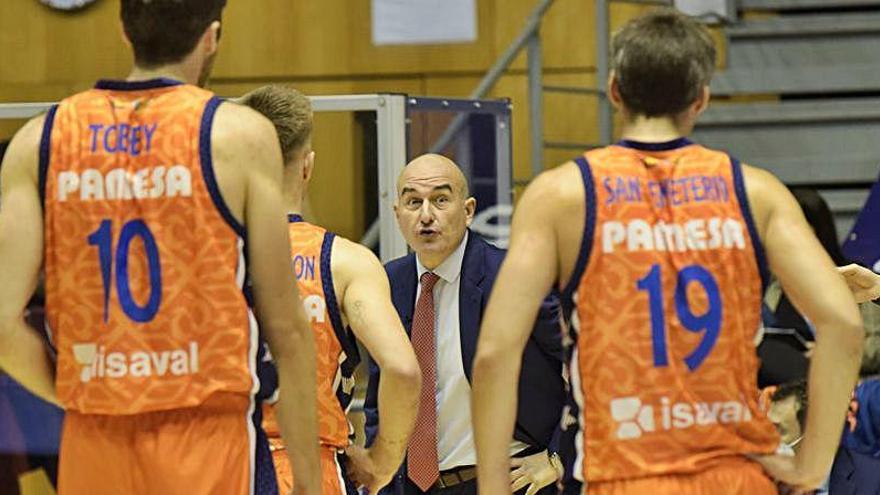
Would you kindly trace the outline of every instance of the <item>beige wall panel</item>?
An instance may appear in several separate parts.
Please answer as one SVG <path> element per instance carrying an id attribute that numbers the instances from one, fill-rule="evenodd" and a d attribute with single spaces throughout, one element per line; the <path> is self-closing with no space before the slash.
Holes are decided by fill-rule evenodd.
<path id="1" fill-rule="evenodd" d="M 595 5 L 594 0 L 556 0 L 549 10 L 542 23 L 541 32 L 545 67 L 550 69 L 591 68 L 595 67 L 596 54 Z M 504 3 L 504 8 L 496 11 L 495 23 L 496 29 L 495 35 L 496 51 L 500 54 L 515 38 L 523 28 L 525 20 L 537 4 L 539 0 L 511 0 Z M 623 25 L 626 21 L 642 12 L 650 10 L 650 6 L 622 3 L 611 3 L 610 10 L 611 32 Z M 512 68 L 526 69 L 526 58 L 523 53 L 516 60 Z"/>
<path id="2" fill-rule="evenodd" d="M 66 15 L 52 11 L 35 1 L 21 0 L 0 2 L 0 50 L 4 55 L 4 62 L 0 66 L 0 81 L 4 83 L 24 82 L 31 83 L 91 81 L 101 77 L 120 77 L 125 75 L 131 60 L 124 44 L 118 19 L 118 1 L 102 1 L 83 12 Z"/>
<path id="3" fill-rule="evenodd" d="M 299 1 L 295 0 L 231 0 L 224 14 L 225 27 L 216 70 L 217 77 L 228 78 L 333 74 L 350 74 L 351 42 L 350 15 L 351 3 L 363 3 L 346 0 Z"/>
<path id="4" fill-rule="evenodd" d="M 350 74 L 408 74 L 455 71 L 482 71 L 495 59 L 493 9 L 495 0 L 479 0 L 478 5 L 478 40 L 474 43 L 431 45 L 373 46 L 371 39 L 371 5 L 370 1 L 332 0 L 312 1 L 278 0 L 264 1 L 258 9 L 243 0 L 230 1 L 225 20 L 227 27 L 217 65 L 217 76 L 222 78 L 251 77 L 336 76 Z"/>
<path id="5" fill-rule="evenodd" d="M 599 139 L 598 118 L 598 95 L 546 92 L 544 98 L 544 116 L 545 140 L 556 142 L 596 143 Z M 544 77 L 544 84 L 558 86 L 596 88 L 595 74 L 591 72 L 583 72 L 578 74 L 549 74 Z M 545 160 L 545 165 L 552 166 L 555 162 Z M 568 153 L 576 153 L 578 150 L 572 150 Z"/>
<path id="6" fill-rule="evenodd" d="M 223 37 L 211 88 L 223 96 L 237 96 L 268 81 L 285 81 L 311 95 L 392 92 L 434 96 L 466 97 L 476 87 L 480 78 L 521 29 L 537 0 L 478 0 L 479 38 L 476 43 L 464 44 L 377 47 L 371 44 L 370 0 L 330 0 L 231 0 L 225 16 Z M 99 77 L 124 77 L 131 63 L 119 30 L 117 0 L 102 0 L 94 7 L 70 16 L 49 11 L 34 0 L 0 0 L 0 51 L 5 55 L 0 68 L 0 102 L 51 101 L 87 88 Z M 359 238 L 365 227 L 361 209 L 364 199 L 361 130 L 350 114 L 322 114 L 316 117 L 315 148 L 319 156 L 311 203 L 313 218 L 346 236 Z M 594 86 L 595 44 L 593 0 L 556 0 L 542 27 L 546 84 Z M 552 141 L 594 142 L 598 137 L 595 96 L 546 93 L 544 100 L 545 139 Z M 489 96 L 513 98 L 513 149 L 514 179 L 521 180 L 531 176 L 527 86 L 524 56 L 520 56 L 509 74 L 502 77 Z M 616 2 L 611 8 L 612 30 L 650 7 Z M 578 150 L 544 150 L 544 167 L 550 167 L 577 154 Z M 0 138 L 8 138 L 21 123 L 0 121 Z M 713 37 L 723 43 L 721 32 L 714 30 Z M 719 66 L 724 64 L 722 48 Z"/>
<path id="7" fill-rule="evenodd" d="M 26 120 L 9 120 L 5 119 L 0 121 L 0 141 L 3 141 L 11 139 L 21 126 L 25 124 Z"/>

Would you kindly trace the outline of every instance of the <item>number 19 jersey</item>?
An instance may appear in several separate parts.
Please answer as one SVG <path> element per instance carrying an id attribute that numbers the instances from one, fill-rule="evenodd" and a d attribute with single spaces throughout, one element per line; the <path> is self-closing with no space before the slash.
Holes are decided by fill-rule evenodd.
<path id="1" fill-rule="evenodd" d="M 654 144 L 626 142 L 589 152 L 576 161 L 584 181 L 587 209 L 585 231 L 576 268 L 563 296 L 573 311 L 569 336 L 571 395 L 566 423 L 574 478 L 582 482 L 603 482 L 672 474 L 695 473 L 741 455 L 773 452 L 779 443 L 775 429 L 758 408 L 756 334 L 760 325 L 760 305 L 766 268 L 762 248 L 749 211 L 740 164 L 728 156 L 682 139 L 668 143 Z"/>
<path id="2" fill-rule="evenodd" d="M 243 292 L 245 280 L 244 230 L 227 209 L 218 189 L 211 158 L 211 125 L 220 101 L 208 91 L 171 80 L 159 79 L 139 82 L 101 81 L 95 88 L 66 99 L 48 112 L 40 150 L 40 178 L 45 208 L 46 316 L 57 352 L 57 393 L 65 407 L 86 414 L 124 415 L 197 406 L 217 391 L 250 396 L 259 385 L 254 373 L 258 337 L 256 323 Z"/>

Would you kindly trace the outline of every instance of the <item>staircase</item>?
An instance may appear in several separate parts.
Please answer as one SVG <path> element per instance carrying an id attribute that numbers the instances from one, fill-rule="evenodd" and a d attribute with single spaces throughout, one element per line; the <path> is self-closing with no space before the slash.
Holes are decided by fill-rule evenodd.
<path id="1" fill-rule="evenodd" d="M 731 150 L 741 160 L 769 169 L 788 184 L 810 185 L 819 188 L 835 213 L 841 238 L 848 231 L 867 194 L 868 188 L 880 175 L 880 0 L 738 0 L 739 22 L 727 28 L 727 69 L 717 75 L 712 84 L 714 103 L 697 124 L 694 134 L 696 140 L 708 146 Z"/>

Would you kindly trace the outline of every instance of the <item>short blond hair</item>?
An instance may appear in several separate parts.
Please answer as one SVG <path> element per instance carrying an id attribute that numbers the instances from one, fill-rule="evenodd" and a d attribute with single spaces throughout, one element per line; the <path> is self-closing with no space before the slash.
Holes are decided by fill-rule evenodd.
<path id="1" fill-rule="evenodd" d="M 250 92 L 241 97 L 238 101 L 261 113 L 273 123 L 278 136 L 285 164 L 289 162 L 293 157 L 307 142 L 311 135 L 313 127 L 313 113 L 310 101 L 304 94 L 297 90 L 286 86 L 278 85 L 266 85 Z"/>

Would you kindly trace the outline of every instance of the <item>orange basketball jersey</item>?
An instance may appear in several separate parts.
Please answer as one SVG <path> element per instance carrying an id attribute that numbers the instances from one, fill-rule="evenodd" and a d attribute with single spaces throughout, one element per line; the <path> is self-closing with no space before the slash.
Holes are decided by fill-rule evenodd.
<path id="1" fill-rule="evenodd" d="M 334 288 L 331 266 L 332 249 L 335 235 L 318 226 L 304 222 L 299 215 L 289 215 L 289 226 L 292 258 L 299 291 L 315 338 L 319 436 L 320 443 L 324 446 L 342 449 L 348 446 L 353 430 L 346 416 L 350 404 L 355 383 L 353 375 L 360 358 L 355 339 L 344 325 Z M 270 438 L 281 436 L 272 410 L 265 413 L 264 428 Z"/>
<path id="2" fill-rule="evenodd" d="M 245 282 L 244 231 L 224 204 L 215 179 L 211 156 L 211 126 L 220 101 L 206 90 L 165 79 L 135 82 L 101 81 L 96 88 L 66 99 L 48 112 L 40 152 L 40 177 L 45 207 L 46 317 L 58 353 L 57 392 L 65 407 L 86 414 L 132 414 L 195 406 L 217 391 L 248 395 L 256 392 L 257 325 L 242 290 Z"/>
<path id="3" fill-rule="evenodd" d="M 699 472 L 741 455 L 773 452 L 779 443 L 775 429 L 759 409 L 756 376 L 759 364 L 755 348 L 766 269 L 762 247 L 751 218 L 739 162 L 724 154 L 681 139 L 657 144 L 626 142 L 589 152 L 576 161 L 584 180 L 587 207 L 586 222 L 579 260 L 562 298 L 573 307 L 569 345 L 571 395 L 566 424 L 570 441 L 570 476 L 581 482 L 600 482 Z"/>

